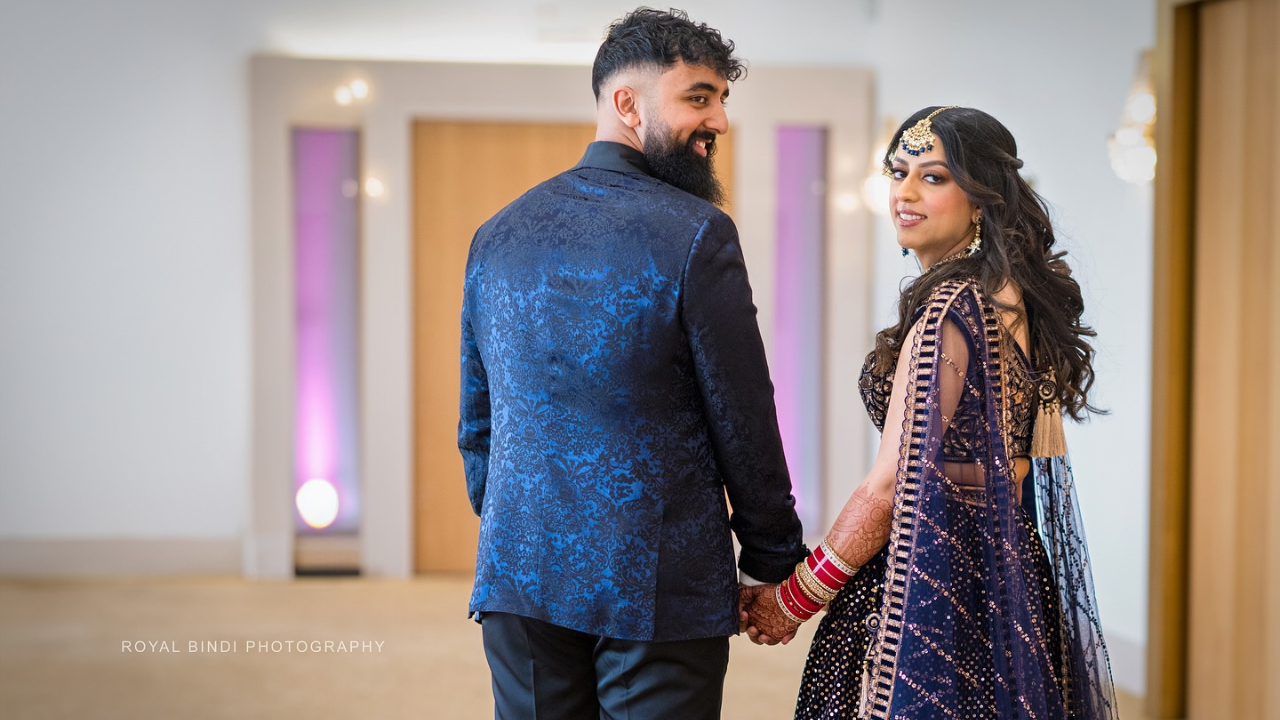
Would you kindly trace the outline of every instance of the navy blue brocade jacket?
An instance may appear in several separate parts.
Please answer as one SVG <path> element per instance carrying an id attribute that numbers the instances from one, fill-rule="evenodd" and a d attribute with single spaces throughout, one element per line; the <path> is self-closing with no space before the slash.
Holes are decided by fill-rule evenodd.
<path id="1" fill-rule="evenodd" d="M 642 154 L 616 142 L 594 142 L 578 166 L 533 188 L 485 223 L 474 236 L 467 265 L 462 318 L 462 385 L 459 436 L 471 504 L 482 520 L 471 612 L 510 612 L 596 635 L 643 641 L 666 641 L 731 635 L 737 632 L 737 585 L 730 527 L 742 546 L 740 570 L 762 581 L 780 582 L 806 554 L 778 430 L 773 393 L 736 229 L 730 218 L 712 205 L 650 176 Z"/>

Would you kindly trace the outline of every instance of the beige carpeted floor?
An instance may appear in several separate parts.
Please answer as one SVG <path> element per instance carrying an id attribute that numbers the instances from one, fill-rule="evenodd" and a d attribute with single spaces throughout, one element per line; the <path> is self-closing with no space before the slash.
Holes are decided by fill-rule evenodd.
<path id="1" fill-rule="evenodd" d="M 345 578 L 258 582 L 227 578 L 54 581 L 0 580 L 0 716 L 8 719 L 73 718 L 151 720 L 222 718 L 412 718 L 476 720 L 492 717 L 491 694 L 478 626 L 465 616 L 470 577 L 436 576 L 400 581 Z M 723 716 L 728 720 L 789 719 L 813 622 L 789 646 L 758 647 L 741 637 L 733 640 Z M 1124 720 L 1142 720 L 1136 701 L 1125 696 L 1121 705 Z"/>

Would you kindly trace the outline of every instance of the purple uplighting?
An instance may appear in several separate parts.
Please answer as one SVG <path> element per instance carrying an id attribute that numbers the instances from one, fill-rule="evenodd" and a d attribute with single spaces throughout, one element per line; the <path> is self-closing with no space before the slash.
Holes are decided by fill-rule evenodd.
<path id="1" fill-rule="evenodd" d="M 785 126 L 777 128 L 777 210 L 774 348 L 772 373 L 780 428 L 801 520 L 807 528 L 820 526 L 823 438 L 823 329 L 825 288 L 826 180 L 827 130 L 820 127 Z"/>
<path id="2" fill-rule="evenodd" d="M 350 190 L 359 179 L 359 136 L 358 131 L 294 129 L 293 144 L 296 359 L 295 454 L 294 492 L 311 479 L 324 479 L 337 490 L 339 502 L 337 518 L 325 529 L 333 531 L 354 531 L 358 528 L 359 504 L 357 416 L 358 195 Z M 295 525 L 299 530 L 313 531 L 295 512 Z"/>

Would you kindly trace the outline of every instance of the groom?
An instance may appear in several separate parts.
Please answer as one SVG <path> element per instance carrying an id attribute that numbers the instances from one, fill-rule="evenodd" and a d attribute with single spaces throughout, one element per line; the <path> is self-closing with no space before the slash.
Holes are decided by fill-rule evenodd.
<path id="1" fill-rule="evenodd" d="M 682 14 L 641 8 L 612 24 L 594 62 L 592 82 L 597 101 L 597 135 L 576 167 L 537 186 L 486 222 L 475 234 L 466 271 L 462 325 L 462 388 L 459 439 L 471 503 L 482 521 L 471 610 L 481 622 L 498 718 L 719 718 L 730 636 L 738 631 L 738 598 L 731 528 L 743 548 L 737 568 L 758 580 L 779 583 L 806 554 L 778 431 L 772 389 L 735 225 L 716 205 L 724 198 L 712 167 L 717 137 L 729 129 L 723 103 L 744 69 L 721 33 Z"/>

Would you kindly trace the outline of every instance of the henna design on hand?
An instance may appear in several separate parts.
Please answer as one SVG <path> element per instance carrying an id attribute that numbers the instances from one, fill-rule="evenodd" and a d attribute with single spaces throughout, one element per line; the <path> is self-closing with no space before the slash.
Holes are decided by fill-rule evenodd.
<path id="1" fill-rule="evenodd" d="M 888 543 L 892 518 L 892 504 L 890 500 L 877 497 L 865 482 L 853 493 L 833 525 L 827 537 L 828 544 L 845 563 L 854 567 L 860 567 L 874 557 Z"/>
<path id="2" fill-rule="evenodd" d="M 740 619 L 739 632 L 746 632 L 750 621 L 748 610 L 756 598 L 766 590 L 771 591 L 773 586 L 769 585 L 747 585 L 739 584 L 739 602 L 738 606 Z"/>
<path id="3" fill-rule="evenodd" d="M 775 640 L 780 640 L 796 632 L 799 625 L 786 616 L 781 608 L 777 605 L 775 591 L 776 585 L 766 585 L 763 591 L 758 593 L 747 609 L 749 616 L 749 624 L 759 630 L 761 634 L 766 635 Z"/>

